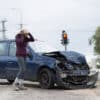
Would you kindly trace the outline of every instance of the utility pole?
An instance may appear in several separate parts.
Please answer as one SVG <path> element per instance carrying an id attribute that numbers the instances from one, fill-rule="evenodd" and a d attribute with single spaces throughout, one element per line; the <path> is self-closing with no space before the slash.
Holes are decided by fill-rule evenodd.
<path id="1" fill-rule="evenodd" d="M 22 30 L 24 24 L 22 23 L 19 24 L 19 29 Z"/>
<path id="2" fill-rule="evenodd" d="M 2 20 L 1 22 L 2 28 L 0 31 L 1 33 L 2 31 L 2 35 L 3 39 L 6 39 L 6 33 L 7 29 L 6 31 L 5 23 L 8 22 L 6 20 Z"/>
<path id="3" fill-rule="evenodd" d="M 65 45 L 65 51 L 67 51 L 67 45 Z"/>
<path id="4" fill-rule="evenodd" d="M 23 21 L 23 13 L 21 9 L 19 8 L 11 8 L 11 10 L 13 10 L 17 12 L 17 14 L 20 18 L 20 24 L 18 24 L 19 26 L 20 31 L 23 27 L 24 26 Z"/>

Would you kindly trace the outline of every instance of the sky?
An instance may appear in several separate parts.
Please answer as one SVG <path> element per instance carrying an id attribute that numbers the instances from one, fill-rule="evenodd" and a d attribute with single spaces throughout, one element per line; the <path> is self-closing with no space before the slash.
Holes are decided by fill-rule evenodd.
<path id="1" fill-rule="evenodd" d="M 92 54 L 93 52 L 93 47 L 91 46 L 89 46 L 88 41 L 90 37 L 94 34 L 97 27 L 100 26 L 100 0 L 0 0 L 0 20 L 5 19 L 7 20 L 6 26 L 7 30 L 6 34 L 7 38 L 14 38 L 17 33 L 19 32 L 19 28 L 18 24 L 21 22 L 25 23 L 24 24 L 24 28 L 28 29 L 34 36 L 34 37 L 38 39 L 42 42 L 44 41 L 45 42 L 49 45 L 51 45 L 56 48 L 60 50 L 64 50 L 64 48 L 61 44 L 61 35 L 62 30 L 66 30 L 67 34 L 68 32 L 69 42 L 70 42 L 67 48 L 68 50 L 75 51 L 85 54 Z M 0 28 L 1 30 L 1 26 L 0 24 Z M 0 33 L 0 37 L 2 36 Z"/>

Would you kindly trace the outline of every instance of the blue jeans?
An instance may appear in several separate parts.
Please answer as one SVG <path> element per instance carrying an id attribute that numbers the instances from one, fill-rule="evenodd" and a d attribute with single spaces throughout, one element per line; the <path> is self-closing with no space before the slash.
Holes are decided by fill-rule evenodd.
<path id="1" fill-rule="evenodd" d="M 20 79 L 24 79 L 24 75 L 26 70 L 26 58 L 24 57 L 17 57 L 19 68 L 19 73 L 18 71 L 17 78 Z"/>

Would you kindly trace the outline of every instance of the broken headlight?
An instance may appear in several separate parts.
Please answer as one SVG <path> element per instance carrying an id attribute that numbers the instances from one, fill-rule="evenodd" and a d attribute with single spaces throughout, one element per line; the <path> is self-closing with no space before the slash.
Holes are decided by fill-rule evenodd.
<path id="1" fill-rule="evenodd" d="M 56 60 L 56 67 L 57 67 L 62 70 L 64 70 L 62 71 L 66 70 L 66 66 L 65 63 L 59 62 L 61 61 Z"/>

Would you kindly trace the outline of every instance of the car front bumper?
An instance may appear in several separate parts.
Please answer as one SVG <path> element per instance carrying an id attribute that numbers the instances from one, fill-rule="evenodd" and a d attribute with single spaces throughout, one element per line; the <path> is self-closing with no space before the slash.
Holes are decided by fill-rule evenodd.
<path id="1" fill-rule="evenodd" d="M 70 75 L 71 76 L 69 77 L 73 77 L 76 76 L 82 78 L 80 77 L 85 75 L 79 74 L 71 74 L 72 75 L 69 74 L 68 76 L 68 74 L 65 73 L 67 72 L 59 72 L 61 73 L 57 72 L 56 73 L 57 83 L 60 87 L 61 86 L 68 88 L 76 88 L 74 87 L 79 88 L 77 87 L 82 88 L 94 87 L 98 79 L 98 72 L 96 71 L 90 71 L 90 74 L 87 75 L 83 83 L 81 84 L 82 83 L 78 84 L 72 84 L 72 83 L 67 81 L 67 77 Z M 73 83 L 74 83 L 74 82 L 73 81 Z"/>

